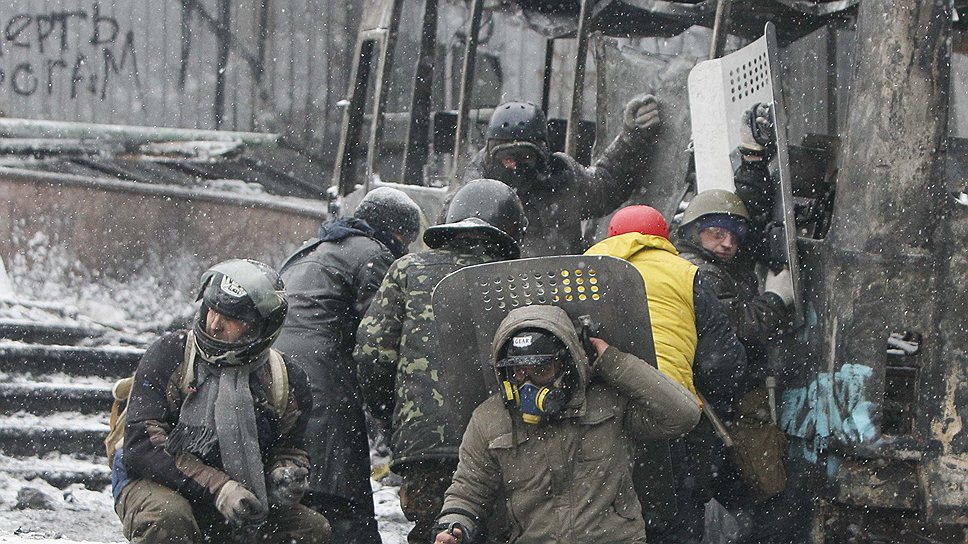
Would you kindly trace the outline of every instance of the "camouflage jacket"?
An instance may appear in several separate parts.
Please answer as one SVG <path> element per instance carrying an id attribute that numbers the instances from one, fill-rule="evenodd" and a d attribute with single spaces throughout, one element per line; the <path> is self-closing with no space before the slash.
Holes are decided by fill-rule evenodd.
<path id="1" fill-rule="evenodd" d="M 364 398 L 373 415 L 392 427 L 391 447 L 393 451 L 392 469 L 405 470 L 405 464 L 423 460 L 457 459 L 460 441 L 467 422 L 450 404 L 460 391 L 439 390 L 440 376 L 447 370 L 437 356 L 437 332 L 431 302 L 432 290 L 445 276 L 464 267 L 496 260 L 493 256 L 478 253 L 473 254 L 444 248 L 406 255 L 393 263 L 359 327 L 354 355 Z"/>

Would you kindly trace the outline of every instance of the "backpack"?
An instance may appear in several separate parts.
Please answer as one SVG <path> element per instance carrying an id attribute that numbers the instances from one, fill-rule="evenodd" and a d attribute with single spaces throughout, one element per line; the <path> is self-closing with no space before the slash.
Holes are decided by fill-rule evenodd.
<path id="1" fill-rule="evenodd" d="M 742 481 L 748 485 L 758 500 L 764 500 L 779 494 L 786 488 L 786 476 L 784 460 L 787 443 L 786 435 L 767 417 L 763 417 L 759 412 L 768 412 L 767 390 L 759 388 L 747 393 L 739 402 L 737 412 L 738 417 L 730 432 L 734 443 L 732 448 L 728 448 L 728 456 L 735 466 Z"/>
<path id="2" fill-rule="evenodd" d="M 104 441 L 109 466 L 111 466 L 115 453 L 123 444 L 127 415 L 127 409 L 134 381 L 134 375 L 117 380 L 112 389 L 113 401 L 109 425 L 109 432 Z M 269 396 L 269 402 L 279 415 L 284 414 L 288 406 L 289 394 L 289 383 L 288 372 L 282 354 L 274 349 L 270 349 L 268 362 L 271 378 Z M 193 331 L 189 331 L 187 335 L 184 356 L 181 366 L 185 369 L 179 388 L 183 395 L 187 395 L 194 378 L 194 370 L 196 347 Z"/>

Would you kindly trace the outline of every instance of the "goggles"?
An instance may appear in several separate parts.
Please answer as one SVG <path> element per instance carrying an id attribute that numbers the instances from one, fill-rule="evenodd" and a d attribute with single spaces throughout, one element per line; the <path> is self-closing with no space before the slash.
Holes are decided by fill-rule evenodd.
<path id="1" fill-rule="evenodd" d="M 492 164 L 500 166 L 508 170 L 539 170 L 542 162 L 542 157 L 537 146 L 529 142 L 522 142 L 516 141 L 514 142 L 506 143 L 493 146 L 489 152 Z"/>
<path id="2" fill-rule="evenodd" d="M 508 380 L 515 384 L 520 386 L 529 381 L 533 384 L 540 386 L 551 385 L 560 377 L 563 372 L 563 366 L 559 363 L 550 363 L 552 364 L 534 365 L 525 365 L 510 367 L 506 369 Z"/>
<path id="3" fill-rule="evenodd" d="M 721 227 L 708 227 L 702 230 L 702 232 L 706 233 L 717 241 L 723 241 L 731 238 L 733 245 L 738 245 L 741 241 L 737 235 L 728 229 Z"/>

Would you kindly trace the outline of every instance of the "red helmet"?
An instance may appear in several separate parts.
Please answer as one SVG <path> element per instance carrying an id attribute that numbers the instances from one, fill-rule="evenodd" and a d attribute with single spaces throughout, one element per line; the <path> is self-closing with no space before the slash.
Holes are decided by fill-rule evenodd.
<path id="1" fill-rule="evenodd" d="M 668 225 L 660 212 L 654 208 L 644 205 L 633 205 L 621 209 L 614 214 L 608 226 L 608 237 L 611 237 L 632 232 L 638 232 L 642 234 L 658 236 L 667 239 L 669 238 Z"/>

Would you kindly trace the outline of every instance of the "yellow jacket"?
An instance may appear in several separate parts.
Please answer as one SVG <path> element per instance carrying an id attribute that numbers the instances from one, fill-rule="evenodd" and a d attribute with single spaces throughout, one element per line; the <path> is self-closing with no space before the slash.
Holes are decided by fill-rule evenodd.
<path id="1" fill-rule="evenodd" d="M 589 255 L 606 255 L 620 258 L 629 262 L 640 272 L 645 283 L 658 367 L 661 371 L 696 395 L 693 379 L 693 363 L 697 342 L 693 286 L 698 267 L 679 257 L 675 247 L 665 238 L 637 233 L 627 233 L 602 240 L 585 252 Z"/>

